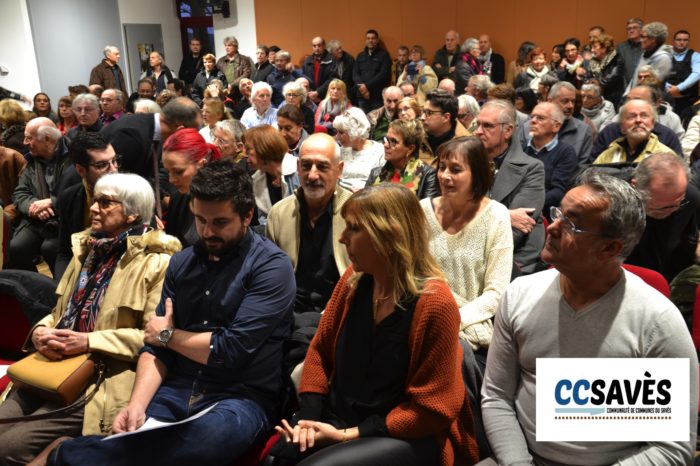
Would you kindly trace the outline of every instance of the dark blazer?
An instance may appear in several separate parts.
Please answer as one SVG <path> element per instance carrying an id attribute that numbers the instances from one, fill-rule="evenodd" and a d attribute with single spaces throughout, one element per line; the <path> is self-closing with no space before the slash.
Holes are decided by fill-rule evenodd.
<path id="1" fill-rule="evenodd" d="M 515 137 L 512 141 L 500 168 L 497 172 L 491 189 L 490 198 L 503 204 L 509 209 L 524 208 L 535 208 L 531 216 L 538 221 L 532 232 L 527 235 L 516 229 L 512 229 L 514 241 L 514 259 L 524 273 L 530 273 L 534 271 L 540 252 L 544 246 L 545 234 L 541 216 L 545 200 L 545 171 L 542 162 L 523 153 L 521 146 Z"/>
<path id="2" fill-rule="evenodd" d="M 153 114 L 135 114 L 133 115 L 126 115 L 102 129 L 101 132 L 112 145 L 116 153 L 122 155 L 121 172 L 135 173 L 147 179 L 154 179 L 151 149 L 154 140 L 155 122 Z"/>
<path id="3" fill-rule="evenodd" d="M 355 62 L 353 57 L 348 52 L 343 52 L 342 58 L 338 62 L 342 62 L 342 74 L 340 71 L 337 61 L 333 60 L 331 75 L 330 79 L 327 84 L 323 85 L 317 92 L 326 94 L 328 86 L 333 79 L 341 79 L 346 85 L 346 87 L 348 98 L 352 101 L 353 105 L 357 105 L 357 96 L 353 79 L 353 70 Z"/>
<path id="4" fill-rule="evenodd" d="M 625 87 L 624 75 L 625 71 L 625 66 L 622 55 L 616 54 L 614 58 L 600 72 L 595 74 L 591 73 L 593 78 L 600 81 L 605 99 L 611 102 L 618 109 Z"/>
<path id="5" fill-rule="evenodd" d="M 82 182 L 70 187 L 59 194 L 57 201 L 57 215 L 59 220 L 58 239 L 58 248 L 54 273 L 54 279 L 58 282 L 61 278 L 73 256 L 71 240 L 71 235 L 85 229 L 86 194 L 85 188 Z"/>
<path id="6" fill-rule="evenodd" d="M 256 62 L 253 66 L 253 72 L 250 79 L 254 82 L 259 82 L 261 81 L 266 82 L 267 77 L 275 68 L 268 60 L 261 65 Z"/>

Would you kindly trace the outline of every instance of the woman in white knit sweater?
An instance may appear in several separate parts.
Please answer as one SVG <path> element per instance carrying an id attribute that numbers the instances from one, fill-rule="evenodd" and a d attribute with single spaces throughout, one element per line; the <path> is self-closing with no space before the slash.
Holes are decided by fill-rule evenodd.
<path id="1" fill-rule="evenodd" d="M 493 318 L 502 294 L 510 282 L 513 260 L 513 244 L 509 214 L 505 206 L 486 197 L 493 180 L 492 165 L 480 140 L 475 137 L 460 137 L 445 143 L 438 148 L 438 178 L 442 194 L 438 198 L 421 200 L 421 204 L 427 216 L 430 239 L 430 250 L 441 266 L 460 309 L 461 320 L 460 338 L 467 340 L 474 350 L 478 361 L 484 364 L 487 350 L 493 333 Z"/>

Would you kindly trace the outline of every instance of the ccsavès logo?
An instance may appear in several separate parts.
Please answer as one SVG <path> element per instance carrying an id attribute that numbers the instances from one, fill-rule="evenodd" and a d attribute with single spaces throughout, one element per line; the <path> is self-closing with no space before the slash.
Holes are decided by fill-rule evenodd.
<path id="1" fill-rule="evenodd" d="M 537 441 L 688 441 L 689 423 L 689 362 L 688 358 L 660 359 L 538 358 L 536 368 L 537 373 L 536 390 L 536 427 Z"/>

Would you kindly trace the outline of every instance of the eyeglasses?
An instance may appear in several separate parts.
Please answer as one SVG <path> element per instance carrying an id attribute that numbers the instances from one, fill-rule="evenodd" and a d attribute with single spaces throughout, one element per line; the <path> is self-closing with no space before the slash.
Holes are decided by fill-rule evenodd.
<path id="1" fill-rule="evenodd" d="M 552 206 L 550 209 L 550 218 L 552 219 L 552 223 L 558 220 L 560 221 L 565 229 L 575 234 L 589 233 L 603 236 L 603 233 L 590 231 L 577 228 L 573 221 L 568 217 L 563 214 L 561 210 L 557 207 Z"/>
<path id="2" fill-rule="evenodd" d="M 383 139 L 384 144 L 389 146 L 389 147 L 393 148 L 399 144 L 400 144 L 400 141 L 394 138 L 388 137 L 385 136 Z"/>
<path id="3" fill-rule="evenodd" d="M 301 94 L 297 93 L 289 93 L 285 94 L 285 97 L 292 98 L 296 98 L 301 97 Z"/>
<path id="4" fill-rule="evenodd" d="M 214 142 L 217 143 L 224 145 L 229 145 L 233 143 L 235 141 L 228 140 L 224 138 L 220 137 L 214 137 Z"/>
<path id="5" fill-rule="evenodd" d="M 534 120 L 540 122 L 548 120 L 550 118 L 547 116 L 531 114 L 530 117 L 531 120 Z"/>
<path id="6" fill-rule="evenodd" d="M 422 109 L 422 115 L 426 116 L 424 117 L 429 117 L 433 115 L 434 114 L 441 114 L 445 113 L 443 111 L 426 109 Z"/>
<path id="7" fill-rule="evenodd" d="M 672 205 L 656 208 L 647 208 L 646 210 L 650 212 L 660 212 L 658 213 L 672 212 L 680 209 L 684 207 L 690 203 L 691 202 L 685 199 L 680 202 L 680 203 Z"/>
<path id="8" fill-rule="evenodd" d="M 108 160 L 97 162 L 92 162 L 88 165 L 100 171 L 107 169 L 111 165 L 119 168 L 121 164 L 122 159 L 122 155 L 117 155 L 110 160 Z"/>
<path id="9" fill-rule="evenodd" d="M 458 113 L 457 116 L 457 118 L 461 120 L 470 116 L 470 114 L 468 113 Z"/>
<path id="10" fill-rule="evenodd" d="M 105 210 L 109 209 L 112 205 L 118 204 L 122 204 L 122 202 L 118 200 L 109 198 L 104 196 L 102 196 L 94 198 L 94 202 L 97 203 L 100 209 Z"/>
<path id="11" fill-rule="evenodd" d="M 499 126 L 503 126 L 507 123 L 493 123 L 485 122 L 477 120 L 476 124 L 477 128 L 480 127 L 484 130 L 492 130 Z"/>

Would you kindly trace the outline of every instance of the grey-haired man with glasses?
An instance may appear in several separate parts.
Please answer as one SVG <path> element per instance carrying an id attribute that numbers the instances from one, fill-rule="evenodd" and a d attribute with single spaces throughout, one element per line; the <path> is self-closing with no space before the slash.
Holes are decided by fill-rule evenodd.
<path id="1" fill-rule="evenodd" d="M 682 271 L 696 262 L 698 243 L 698 230 L 700 223 L 700 191 L 693 185 L 689 183 L 688 168 L 682 159 L 672 153 L 656 153 L 647 157 L 638 165 L 632 183 L 643 196 L 646 214 L 646 226 L 639 242 L 627 259 L 627 263 L 642 266 L 659 272 L 670 282 Z"/>
<path id="2" fill-rule="evenodd" d="M 622 263 L 638 242 L 645 228 L 647 200 L 627 182 L 589 169 L 582 177 L 582 184 L 570 190 L 563 199 L 560 206 L 551 208 L 552 220 L 541 258 L 553 267 L 533 275 L 516 279 L 505 292 L 496 315 L 482 391 L 482 410 L 485 430 L 497 464 L 531 464 L 544 465 L 577 464 L 626 464 L 672 465 L 691 464 L 695 449 L 698 393 L 698 360 L 692 340 L 680 313 L 673 303 L 638 277 L 622 268 Z M 564 441 L 538 441 L 536 391 L 537 383 L 547 383 L 537 375 L 537 360 L 552 358 L 598 358 L 602 367 L 606 358 L 686 358 L 689 379 L 689 393 L 687 436 L 675 441 L 579 441 L 575 438 Z"/>

